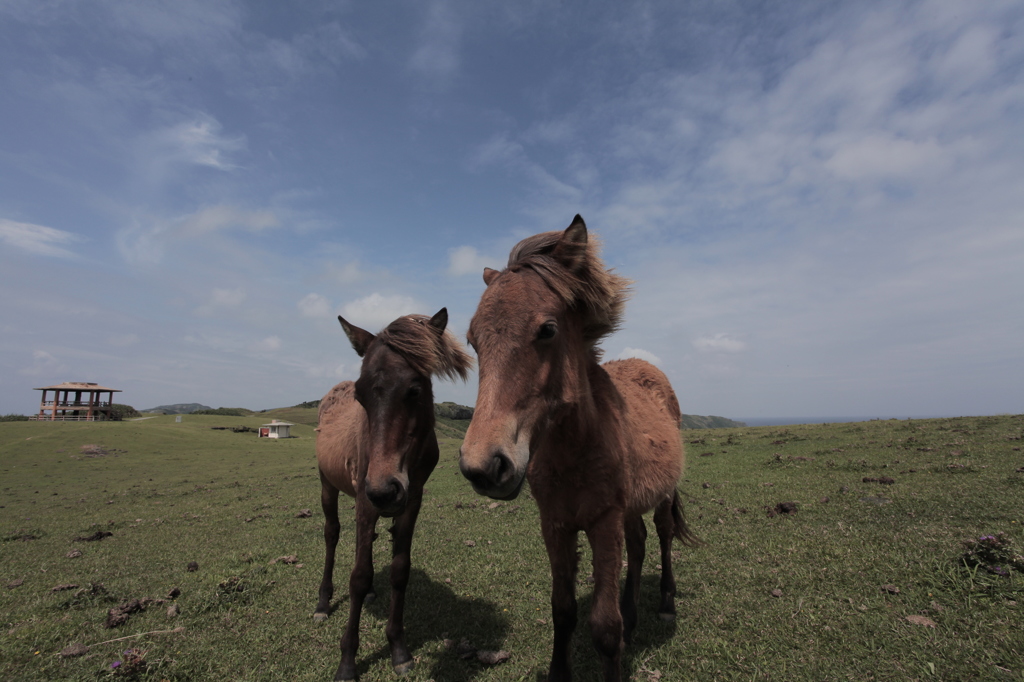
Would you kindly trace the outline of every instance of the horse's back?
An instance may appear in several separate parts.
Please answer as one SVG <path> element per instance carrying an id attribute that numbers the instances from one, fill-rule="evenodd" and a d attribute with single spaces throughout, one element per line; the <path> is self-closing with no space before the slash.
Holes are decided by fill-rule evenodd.
<path id="1" fill-rule="evenodd" d="M 624 407 L 622 419 L 626 465 L 629 477 L 628 504 L 631 511 L 642 512 L 651 509 L 673 494 L 684 467 L 684 453 L 679 429 L 681 416 L 678 400 L 667 377 L 657 367 L 643 360 L 633 358 L 608 362 L 603 365 L 623 399 Z"/>
<path id="2" fill-rule="evenodd" d="M 319 411 L 319 423 L 316 447 L 318 465 L 322 475 L 334 486 L 349 496 L 355 497 L 361 436 L 365 429 L 366 417 L 362 406 L 355 400 L 354 383 L 349 380 L 335 385 L 321 400 Z"/>

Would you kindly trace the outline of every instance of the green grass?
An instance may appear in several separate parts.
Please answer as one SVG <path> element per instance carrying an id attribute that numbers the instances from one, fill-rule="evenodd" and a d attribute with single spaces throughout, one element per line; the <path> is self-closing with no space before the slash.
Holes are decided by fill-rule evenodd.
<path id="1" fill-rule="evenodd" d="M 1024 575 L 1003 578 L 958 564 L 964 538 L 1006 531 L 1021 552 L 1024 488 L 1021 415 L 996 417 L 683 431 L 689 461 L 682 489 L 690 521 L 707 546 L 676 551 L 679 620 L 671 625 L 657 620 L 657 543 L 649 539 L 638 629 L 625 657 L 627 674 L 634 680 L 931 680 L 1024 680 Z M 338 643 L 347 613 L 347 582 L 353 538 L 351 502 L 342 503 L 342 533 L 335 577 L 337 610 L 323 625 L 312 620 L 323 555 L 313 429 L 293 416 L 295 439 L 276 441 L 211 428 L 269 422 L 268 413 L 248 417 L 186 416 L 108 423 L 0 422 L 0 679 L 94 679 L 108 675 L 110 663 L 129 646 L 144 650 L 148 668 L 142 679 L 329 680 L 339 660 Z M 494 503 L 474 495 L 457 470 L 458 438 L 441 431 L 441 463 L 429 483 L 416 537 L 406 616 L 408 638 L 418 665 L 406 680 L 542 680 L 550 651 L 549 574 L 535 503 L 525 494 L 513 502 Z M 375 551 L 379 599 L 366 610 L 358 662 L 363 680 L 393 680 L 383 631 L 387 607 L 388 535 L 383 532 Z M 583 541 L 578 593 L 581 611 L 574 652 L 578 680 L 599 677 L 587 631 L 589 550 Z M 115 630 L 103 627 L 109 609 L 131 598 L 163 598 L 176 586 L 179 617 L 167 618 L 168 603 L 152 605 Z M 508 661 L 491 669 L 445 648 L 444 638 L 512 652 Z M 64 659 L 57 653 L 75 641 L 92 647 L 86 656 Z M 796 514 L 769 516 L 765 510 L 787 500 L 798 503 Z M 184 627 L 184 631 L 100 644 L 108 639 Z M 114 533 L 98 543 L 72 540 L 99 530 Z M 906 616 L 926 616 L 936 627 L 908 623 Z M 302 566 L 271 561 L 294 553 Z M 50 591 L 59 584 L 79 584 L 79 590 Z M 884 477 L 895 479 L 891 486 L 861 480 Z M 307 507 L 312 518 L 295 517 Z"/>

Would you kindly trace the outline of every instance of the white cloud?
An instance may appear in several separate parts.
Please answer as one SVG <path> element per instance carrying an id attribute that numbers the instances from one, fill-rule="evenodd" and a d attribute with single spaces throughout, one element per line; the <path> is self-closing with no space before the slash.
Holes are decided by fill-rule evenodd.
<path id="1" fill-rule="evenodd" d="M 485 267 L 500 268 L 499 261 L 481 254 L 472 246 L 465 245 L 449 250 L 449 257 L 448 274 L 456 277 L 470 274 L 481 275 Z"/>
<path id="2" fill-rule="evenodd" d="M 508 132 L 494 135 L 479 145 L 469 159 L 470 169 L 475 170 L 494 165 L 504 166 L 524 163 L 526 159 L 525 151 L 523 145 L 509 139 Z"/>
<path id="3" fill-rule="evenodd" d="M 305 317 L 324 319 L 330 316 L 330 304 L 327 298 L 317 293 L 310 293 L 300 300 L 297 305 L 301 314 Z"/>
<path id="4" fill-rule="evenodd" d="M 350 373 L 348 372 L 349 368 L 344 364 L 336 364 L 331 363 L 320 365 L 309 365 L 304 368 L 304 373 L 308 378 L 315 379 L 325 378 L 338 381 L 346 378 Z"/>
<path id="5" fill-rule="evenodd" d="M 252 231 L 260 231 L 265 229 L 279 226 L 280 222 L 275 213 L 269 210 L 249 210 L 227 205 L 217 205 L 203 208 L 196 212 L 174 222 L 171 229 L 182 234 L 196 235 L 236 228 Z"/>
<path id="6" fill-rule="evenodd" d="M 418 44 L 410 59 L 412 69 L 437 81 L 445 82 L 455 75 L 460 65 L 460 52 L 462 32 L 462 23 L 458 15 L 446 0 L 433 0 L 427 10 L 427 15 L 421 29 Z"/>
<path id="7" fill-rule="evenodd" d="M 326 268 L 326 272 L 325 277 L 339 284 L 346 285 L 356 282 L 362 279 L 364 275 L 359 263 L 353 261 L 339 267 L 333 263 L 329 263 Z"/>
<path id="8" fill-rule="evenodd" d="M 824 165 L 839 177 L 850 179 L 920 178 L 940 171 L 949 164 L 947 155 L 934 140 L 915 141 L 897 138 L 891 135 L 874 134 L 844 142 Z"/>
<path id="9" fill-rule="evenodd" d="M 136 345 L 140 340 L 139 335 L 132 333 L 126 334 L 118 334 L 109 336 L 107 339 L 109 345 L 120 348 L 125 348 Z"/>
<path id="10" fill-rule="evenodd" d="M 615 359 L 621 360 L 631 358 L 636 358 L 644 360 L 652 364 L 657 365 L 661 364 L 661 359 L 654 354 L 644 349 L 630 347 L 626 346 Z"/>
<path id="11" fill-rule="evenodd" d="M 693 340 L 692 344 L 694 348 L 701 352 L 710 353 L 738 353 L 744 351 L 747 347 L 746 343 L 728 334 L 722 333 L 718 333 L 713 335 L 699 337 Z"/>
<path id="12" fill-rule="evenodd" d="M 195 212 L 175 219 L 139 220 L 131 227 L 120 231 L 116 236 L 116 243 L 123 258 L 134 265 L 151 265 L 161 261 L 168 246 L 176 240 L 193 241 L 238 229 L 252 232 L 256 232 L 280 226 L 280 220 L 274 211 L 263 209 L 250 210 L 224 204 L 204 207 Z"/>
<path id="13" fill-rule="evenodd" d="M 56 373 L 67 371 L 67 365 L 50 353 L 46 351 L 37 349 L 32 352 L 32 363 L 18 370 L 18 374 L 31 377 L 40 376 L 46 377 L 49 381 Z"/>
<path id="14" fill-rule="evenodd" d="M 236 307 L 242 304 L 248 298 L 243 288 L 227 289 L 214 288 L 211 294 L 210 303 L 213 305 L 225 307 Z"/>
<path id="15" fill-rule="evenodd" d="M 182 163 L 207 167 L 223 171 L 232 170 L 239 167 L 228 159 L 229 155 L 245 148 L 245 137 L 240 135 L 232 137 L 221 135 L 221 124 L 210 116 L 203 115 L 189 121 L 185 121 L 157 131 L 152 136 L 152 143 L 146 145 L 148 154 L 155 154 L 154 163 Z"/>
<path id="16" fill-rule="evenodd" d="M 271 353 L 280 350 L 283 344 L 281 339 L 277 336 L 270 336 L 252 345 L 251 348 L 254 352 L 261 353 Z"/>
<path id="17" fill-rule="evenodd" d="M 221 311 L 235 309 L 241 306 L 247 298 L 247 294 L 244 288 L 239 287 L 234 289 L 216 288 L 212 289 L 206 300 L 203 304 L 196 308 L 196 313 L 203 317 L 209 317 Z"/>
<path id="18" fill-rule="evenodd" d="M 50 227 L 34 224 L 17 222 L 0 218 L 0 240 L 12 246 L 37 255 L 67 258 L 71 258 L 75 256 L 74 252 L 65 247 L 81 241 L 80 237 L 72 233 Z"/>
<path id="19" fill-rule="evenodd" d="M 418 312 L 421 307 L 415 300 L 407 296 L 395 295 L 386 296 L 376 292 L 370 295 L 347 304 L 343 306 L 341 313 L 348 321 L 373 333 L 384 327 L 398 317 L 407 314 Z"/>

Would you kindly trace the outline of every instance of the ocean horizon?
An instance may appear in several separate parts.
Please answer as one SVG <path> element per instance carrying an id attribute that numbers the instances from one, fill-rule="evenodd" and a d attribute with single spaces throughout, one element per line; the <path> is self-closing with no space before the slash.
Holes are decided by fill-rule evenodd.
<path id="1" fill-rule="evenodd" d="M 901 415 L 899 416 L 853 416 L 813 417 L 785 417 L 763 418 L 734 418 L 735 421 L 744 422 L 748 427 L 763 426 L 777 426 L 811 424 L 848 423 L 878 420 L 898 420 L 921 419 L 951 418 L 949 415 L 931 415 L 927 416 L 915 415 Z M 956 415 L 960 417 L 969 415 Z"/>

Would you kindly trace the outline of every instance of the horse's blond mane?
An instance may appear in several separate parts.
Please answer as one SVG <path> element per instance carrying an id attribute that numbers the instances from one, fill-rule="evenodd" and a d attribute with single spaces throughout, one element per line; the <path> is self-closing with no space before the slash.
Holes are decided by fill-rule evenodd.
<path id="1" fill-rule="evenodd" d="M 416 371 L 428 376 L 439 375 L 452 379 L 459 378 L 466 380 L 472 361 L 453 334 L 447 330 L 440 332 L 429 324 L 431 318 L 424 315 L 413 314 L 398 318 L 378 334 L 378 339 L 403 356 Z"/>
<path id="2" fill-rule="evenodd" d="M 567 305 L 579 311 L 582 315 L 584 338 L 592 348 L 601 339 L 617 330 L 621 324 L 626 302 L 629 298 L 631 281 L 616 274 L 605 266 L 599 255 L 601 242 L 594 236 L 589 235 L 582 254 L 570 269 L 552 255 L 556 245 L 563 234 L 561 230 L 532 235 L 518 243 L 510 253 L 507 270 L 516 271 L 522 268 L 528 268 L 536 272 Z"/>

